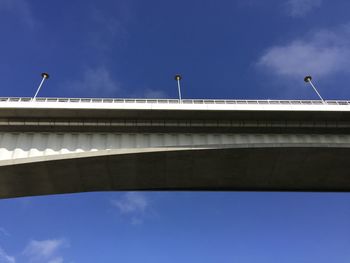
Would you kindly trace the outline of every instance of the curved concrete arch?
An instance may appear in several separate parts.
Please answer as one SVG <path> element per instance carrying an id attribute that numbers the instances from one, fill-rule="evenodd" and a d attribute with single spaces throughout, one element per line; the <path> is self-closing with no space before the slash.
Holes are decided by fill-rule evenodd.
<path id="1" fill-rule="evenodd" d="M 157 149 L 150 151 L 135 153 L 97 154 L 81 158 L 57 159 L 3 166 L 0 167 L 0 198 L 40 195 L 70 193 L 95 191 L 134 190 L 239 190 L 262 191 L 350 191 L 350 174 L 348 170 L 350 159 L 350 148 L 330 147 L 308 147 L 289 147 L 285 144 L 278 147 L 263 147 L 256 145 L 256 147 L 243 148 L 199 149 Z"/>
<path id="2" fill-rule="evenodd" d="M 262 147 L 313 147 L 313 145 L 320 147 L 324 146 L 341 147 L 350 147 L 350 135 L 346 134 L 260 134 L 256 133 L 248 134 L 241 133 L 221 134 L 209 133 L 205 134 L 195 133 L 71 133 L 67 132 L 63 133 L 52 132 L 42 133 L 20 133 L 0 132 L 0 166 L 14 164 L 74 158 L 81 158 L 106 154 L 111 155 L 122 153 L 127 154 L 157 151 L 178 150 L 185 150 L 195 148 L 211 149 L 220 148 L 239 148 Z"/>

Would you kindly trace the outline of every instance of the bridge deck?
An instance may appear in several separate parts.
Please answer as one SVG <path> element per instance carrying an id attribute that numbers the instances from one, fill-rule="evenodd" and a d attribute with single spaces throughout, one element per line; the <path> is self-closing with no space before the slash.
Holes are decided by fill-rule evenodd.
<path id="1" fill-rule="evenodd" d="M 273 100 L 205 100 L 141 99 L 98 99 L 44 98 L 0 98 L 0 198 L 33 195 L 89 191 L 122 190 L 248 190 L 287 191 L 350 191 L 350 101 L 331 101 Z"/>
<path id="2" fill-rule="evenodd" d="M 125 119 L 134 120 L 138 119 L 179 120 L 209 120 L 284 120 L 331 121 L 340 119 L 343 121 L 350 119 L 350 101 L 325 101 L 325 104 L 318 100 L 207 100 L 203 99 L 187 100 L 180 101 L 175 99 L 92 99 L 70 98 L 38 98 L 34 100 L 30 98 L 0 98 L 0 117 L 3 121 L 4 119 L 35 118 L 58 118 L 79 119 L 106 119 L 110 118 L 117 119 Z"/>
<path id="3" fill-rule="evenodd" d="M 175 99 L 124 99 L 102 98 L 38 98 L 34 99 L 30 98 L 12 98 L 0 98 L 0 108 L 65 108 L 70 109 L 79 108 L 84 109 L 88 108 L 95 109 L 140 109 L 183 110 L 262 110 L 313 111 L 350 111 L 350 101 L 342 100 L 328 100 L 323 102 L 319 100 L 228 100 L 206 99 L 185 99 L 181 100 Z"/>

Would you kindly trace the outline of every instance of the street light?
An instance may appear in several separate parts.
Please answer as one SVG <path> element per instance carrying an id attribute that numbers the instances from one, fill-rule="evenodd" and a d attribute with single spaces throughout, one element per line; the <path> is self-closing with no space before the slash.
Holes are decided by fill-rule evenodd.
<path id="1" fill-rule="evenodd" d="M 183 77 L 179 74 L 176 74 L 175 77 L 174 77 L 177 82 L 178 90 L 179 102 L 182 103 L 181 90 L 180 81 L 182 78 Z"/>
<path id="2" fill-rule="evenodd" d="M 324 99 L 322 97 L 319 93 L 316 88 L 312 82 L 312 77 L 310 76 L 306 76 L 304 79 L 304 80 L 306 83 L 310 83 L 310 84 L 316 93 L 323 103 L 325 103 Z"/>
<path id="3" fill-rule="evenodd" d="M 45 72 L 44 72 L 41 74 L 42 78 L 41 82 L 33 98 L 33 100 L 35 100 L 45 80 L 49 78 L 49 74 Z"/>

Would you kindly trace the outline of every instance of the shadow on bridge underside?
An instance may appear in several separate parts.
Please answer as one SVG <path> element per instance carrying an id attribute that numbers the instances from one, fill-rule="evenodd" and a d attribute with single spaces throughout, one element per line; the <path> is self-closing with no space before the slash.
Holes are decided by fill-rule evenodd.
<path id="1" fill-rule="evenodd" d="M 0 198 L 84 192 L 95 191 L 154 190 L 180 190 L 243 191 L 350 191 L 350 148 L 314 147 L 284 147 L 274 148 L 239 148 L 175 150 L 90 156 L 91 157 L 25 163 L 12 165 L 0 166 Z"/>

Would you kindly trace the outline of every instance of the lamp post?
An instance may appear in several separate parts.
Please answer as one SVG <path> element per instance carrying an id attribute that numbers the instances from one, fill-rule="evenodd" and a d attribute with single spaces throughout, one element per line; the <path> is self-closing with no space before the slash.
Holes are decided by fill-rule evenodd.
<path id="1" fill-rule="evenodd" d="M 35 100 L 45 80 L 49 78 L 49 74 L 45 72 L 41 74 L 42 78 L 41 82 L 33 98 L 33 100 Z"/>
<path id="2" fill-rule="evenodd" d="M 178 90 L 179 102 L 182 103 L 181 90 L 180 81 L 182 78 L 183 77 L 179 74 L 177 74 L 175 75 L 175 79 L 177 82 Z"/>
<path id="3" fill-rule="evenodd" d="M 306 76 L 304 79 L 304 80 L 306 83 L 310 83 L 311 86 L 316 93 L 323 103 L 325 103 L 324 99 L 322 97 L 319 93 L 316 88 L 312 82 L 312 77 L 310 76 Z"/>

